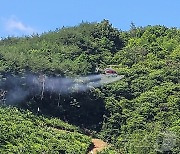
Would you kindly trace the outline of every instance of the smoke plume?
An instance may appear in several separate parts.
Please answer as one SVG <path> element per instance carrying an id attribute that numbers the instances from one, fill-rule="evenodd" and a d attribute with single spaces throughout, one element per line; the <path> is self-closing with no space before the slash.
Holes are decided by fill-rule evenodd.
<path id="1" fill-rule="evenodd" d="M 62 77 L 51 77 L 44 75 L 40 75 L 26 74 L 22 76 L 8 76 L 3 79 L 0 80 L 0 101 L 1 103 L 12 104 L 24 101 L 27 97 L 40 95 L 42 100 L 45 92 L 49 92 L 59 94 L 67 94 L 75 92 L 84 92 L 89 90 L 93 88 L 99 87 L 105 84 L 108 84 L 119 80 L 123 78 L 123 76 L 109 76 L 109 77 L 105 75 L 92 75 L 81 77 L 74 78 Z"/>

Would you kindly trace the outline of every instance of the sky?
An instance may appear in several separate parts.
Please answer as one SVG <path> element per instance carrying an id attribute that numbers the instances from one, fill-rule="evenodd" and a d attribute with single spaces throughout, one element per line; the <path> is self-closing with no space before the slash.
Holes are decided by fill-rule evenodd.
<path id="1" fill-rule="evenodd" d="M 105 19 L 109 20 L 112 25 L 117 28 L 123 30 L 129 30 L 132 22 L 137 26 L 158 25 L 164 25 L 168 27 L 175 27 L 180 28 L 180 0 L 0 0 L 0 38 L 4 38 L 10 36 L 21 36 L 30 35 L 38 33 L 40 34 L 58 28 L 70 26 L 75 26 L 82 22 L 99 22 Z"/>

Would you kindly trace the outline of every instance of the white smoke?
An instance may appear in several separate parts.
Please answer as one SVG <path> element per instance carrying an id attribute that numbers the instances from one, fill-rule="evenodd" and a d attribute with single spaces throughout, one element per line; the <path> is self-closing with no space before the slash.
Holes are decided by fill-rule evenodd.
<path id="1" fill-rule="evenodd" d="M 11 76 L 6 78 L 6 80 L 2 83 L 0 83 L 1 87 L 0 88 L 2 92 L 7 91 L 5 94 L 6 94 L 6 103 L 13 104 L 13 103 L 22 101 L 26 99 L 30 94 L 33 95 L 41 95 L 42 100 L 45 92 L 49 92 L 59 94 L 67 94 L 75 92 L 84 92 L 90 90 L 90 89 L 99 87 L 105 84 L 108 84 L 119 80 L 123 78 L 125 76 L 116 76 L 96 75 L 92 75 L 81 77 L 74 78 L 70 78 L 66 77 L 67 78 L 59 77 L 49 77 L 45 75 L 38 75 L 26 74 L 26 75 L 19 77 L 15 77 Z"/>

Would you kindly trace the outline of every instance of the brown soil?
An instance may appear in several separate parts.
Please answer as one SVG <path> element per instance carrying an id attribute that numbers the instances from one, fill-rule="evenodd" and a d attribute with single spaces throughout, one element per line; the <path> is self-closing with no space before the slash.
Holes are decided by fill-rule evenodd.
<path id="1" fill-rule="evenodd" d="M 106 148 L 108 145 L 107 143 L 100 139 L 92 139 L 92 144 L 90 148 L 89 146 L 88 152 L 89 150 L 88 154 L 97 154 L 97 152 L 99 152 Z M 60 131 L 69 132 L 70 132 L 70 131 L 57 128 L 51 127 L 49 127 L 49 128 Z"/>
<path id="2" fill-rule="evenodd" d="M 89 154 L 96 154 L 96 153 L 101 151 L 106 147 L 109 145 L 105 142 L 99 139 L 92 139 L 93 146 L 91 150 L 90 148 Z"/>

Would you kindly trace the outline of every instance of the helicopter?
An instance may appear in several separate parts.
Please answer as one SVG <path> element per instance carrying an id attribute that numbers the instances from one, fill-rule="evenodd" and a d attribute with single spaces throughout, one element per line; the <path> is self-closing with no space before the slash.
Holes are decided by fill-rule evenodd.
<path id="1" fill-rule="evenodd" d="M 122 79 L 123 77 L 124 79 L 124 75 L 119 75 L 115 68 L 119 67 L 119 65 L 107 65 L 107 67 L 103 69 L 102 69 L 98 67 L 96 67 L 95 72 L 96 73 L 101 75 L 101 82 L 106 84 L 114 82 Z"/>
<path id="2" fill-rule="evenodd" d="M 78 84 L 94 87 L 98 87 L 102 85 L 107 84 L 114 82 L 115 82 L 122 79 L 123 77 L 124 79 L 124 75 L 118 75 L 117 71 L 110 66 L 111 67 L 104 68 L 106 69 L 101 69 L 97 67 L 95 70 L 95 73 L 92 75 L 87 76 L 85 77 L 81 77 L 76 80 L 76 83 L 80 83 Z"/>
<path id="3" fill-rule="evenodd" d="M 118 74 L 116 70 L 111 67 L 115 66 L 113 67 L 119 67 L 119 65 L 107 65 L 107 67 L 103 69 L 102 69 L 98 67 L 96 67 L 95 72 L 95 73 L 99 74 L 103 74 L 107 76 L 118 76 Z"/>

